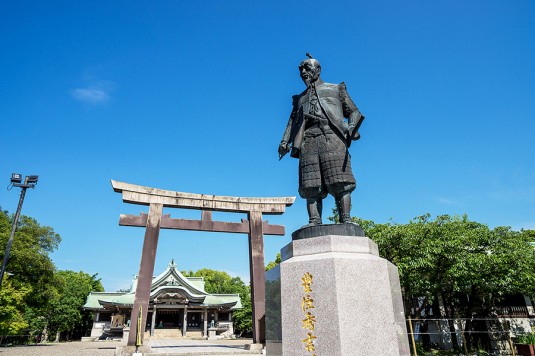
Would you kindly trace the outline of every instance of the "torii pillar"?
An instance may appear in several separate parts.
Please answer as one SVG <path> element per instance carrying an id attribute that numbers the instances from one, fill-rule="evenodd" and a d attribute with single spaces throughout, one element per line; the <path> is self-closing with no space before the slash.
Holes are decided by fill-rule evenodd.
<path id="1" fill-rule="evenodd" d="M 262 215 L 279 215 L 284 213 L 286 207 L 293 204 L 295 197 L 277 197 L 263 198 L 219 196 L 179 192 L 159 189 L 120 182 L 112 180 L 112 186 L 115 192 L 122 193 L 123 202 L 149 206 L 149 213 L 138 216 L 121 214 L 119 225 L 124 226 L 146 227 L 134 304 L 132 310 L 130 331 L 128 341 L 129 346 L 135 345 L 137 332 L 137 320 L 140 304 L 142 312 L 142 325 L 146 324 L 152 278 L 153 274 L 160 228 L 169 229 L 234 233 L 246 233 L 249 237 L 249 251 L 253 328 L 253 343 L 265 343 L 265 275 L 263 235 L 285 235 L 284 225 L 271 225 L 262 220 Z M 176 219 L 166 215 L 162 215 L 163 207 L 194 209 L 202 211 L 201 220 Z M 212 211 L 218 211 L 240 213 L 246 213 L 248 218 L 240 223 L 212 221 Z M 144 334 L 142 330 L 141 335 L 142 341 Z"/>

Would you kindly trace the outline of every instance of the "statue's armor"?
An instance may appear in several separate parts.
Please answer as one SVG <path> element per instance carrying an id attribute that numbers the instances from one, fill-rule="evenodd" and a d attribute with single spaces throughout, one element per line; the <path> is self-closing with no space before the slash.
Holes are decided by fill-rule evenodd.
<path id="1" fill-rule="evenodd" d="M 329 194 L 339 197 L 354 190 L 356 185 L 351 166 L 351 158 L 347 149 L 350 142 L 346 140 L 348 124 L 344 121 L 344 117 L 348 118 L 351 124 L 362 121 L 363 117 L 347 93 L 344 83 L 338 84 L 321 83 L 310 87 L 299 95 L 293 97 L 293 110 L 283 137 L 282 141 L 292 144 L 291 157 L 299 157 L 299 195 L 306 199 L 323 199 Z M 357 132 L 354 136 L 357 140 L 359 136 Z"/>

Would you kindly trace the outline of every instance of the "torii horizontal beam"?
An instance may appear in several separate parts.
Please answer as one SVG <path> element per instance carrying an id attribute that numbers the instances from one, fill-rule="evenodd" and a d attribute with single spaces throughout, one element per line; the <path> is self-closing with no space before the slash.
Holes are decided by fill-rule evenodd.
<path id="1" fill-rule="evenodd" d="M 240 223 L 234 222 L 228 222 L 212 221 L 211 216 L 211 211 L 207 211 L 203 210 L 202 220 L 198 220 L 180 219 L 170 218 L 170 214 L 162 215 L 160 229 L 192 230 L 195 231 L 222 232 L 227 233 L 250 233 L 250 222 L 242 218 Z M 137 216 L 134 215 L 120 214 L 119 226 L 130 226 L 145 227 L 148 219 L 148 214 L 142 213 Z M 262 222 L 264 235 L 272 235 L 285 236 L 285 227 L 282 225 L 272 225 L 266 220 Z"/>
<path id="2" fill-rule="evenodd" d="M 146 205 L 153 203 L 163 204 L 164 207 L 169 207 L 190 209 L 219 211 L 238 212 L 247 213 L 253 211 L 259 211 L 263 214 L 274 214 L 279 215 L 284 213 L 286 207 L 291 205 L 295 202 L 295 197 L 267 197 L 263 198 L 255 197 L 242 197 L 222 196 L 188 193 L 165 190 L 121 182 L 111 180 L 112 186 L 115 192 L 122 193 L 123 201 L 127 203 Z"/>

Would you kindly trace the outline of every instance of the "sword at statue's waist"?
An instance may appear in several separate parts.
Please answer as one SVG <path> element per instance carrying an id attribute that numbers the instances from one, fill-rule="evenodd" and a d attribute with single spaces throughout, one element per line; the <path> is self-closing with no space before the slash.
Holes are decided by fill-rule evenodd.
<path id="1" fill-rule="evenodd" d="M 303 114 L 305 118 L 305 130 L 307 130 L 315 128 L 319 128 L 320 129 L 322 134 L 326 136 L 326 135 L 331 133 L 333 132 L 331 128 L 330 127 L 328 118 L 323 117 L 307 113 L 303 113 Z"/>
<path id="2" fill-rule="evenodd" d="M 319 122 L 323 120 L 328 120 L 328 119 L 324 117 L 311 114 L 307 113 L 303 113 L 303 114 L 306 120 L 307 119 L 317 121 Z"/>

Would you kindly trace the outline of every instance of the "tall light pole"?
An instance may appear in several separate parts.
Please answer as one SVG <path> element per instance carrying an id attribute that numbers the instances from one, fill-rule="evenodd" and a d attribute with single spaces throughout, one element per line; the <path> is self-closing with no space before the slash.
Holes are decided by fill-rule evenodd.
<path id="1" fill-rule="evenodd" d="M 27 187 L 28 188 L 34 188 L 38 180 L 38 176 L 34 175 L 26 176 L 23 184 L 22 182 L 22 175 L 17 173 L 13 173 L 11 178 L 11 182 L 10 186 L 16 187 L 20 187 L 21 189 L 20 197 L 12 228 L 10 236 L 7 245 L 1 270 L 0 275 L 0 290 L 1 288 L 4 274 L 13 241 L 14 236 L 17 226 L 18 221 L 22 207 Z"/>

